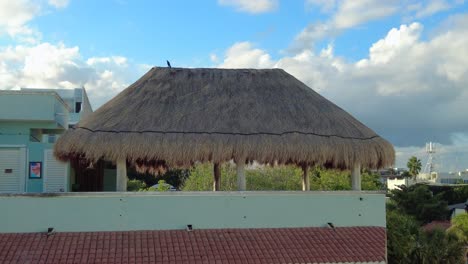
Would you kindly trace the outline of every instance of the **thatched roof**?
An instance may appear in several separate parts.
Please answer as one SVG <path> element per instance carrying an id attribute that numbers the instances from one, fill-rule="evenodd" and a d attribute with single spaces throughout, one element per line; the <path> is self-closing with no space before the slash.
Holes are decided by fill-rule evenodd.
<path id="1" fill-rule="evenodd" d="M 55 144 L 55 155 L 62 160 L 82 158 L 92 161 L 103 159 L 114 161 L 124 158 L 129 162 L 150 166 L 165 165 L 172 167 L 189 166 L 197 161 L 225 162 L 232 159 L 270 163 L 320 164 L 332 167 L 348 168 L 359 162 L 363 167 L 376 168 L 394 164 L 394 150 L 391 144 L 343 110 L 323 97 L 282 69 L 212 69 L 152 68 L 148 73 L 78 124 L 76 128 L 68 130 Z"/>

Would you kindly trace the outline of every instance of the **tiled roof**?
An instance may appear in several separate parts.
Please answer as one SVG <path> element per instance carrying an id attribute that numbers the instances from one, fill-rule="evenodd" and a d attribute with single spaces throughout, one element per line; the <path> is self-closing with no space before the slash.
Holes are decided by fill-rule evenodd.
<path id="1" fill-rule="evenodd" d="M 158 231 L 96 232 L 57 233 L 48 236 L 44 233 L 0 234 L 0 263 L 341 263 L 384 263 L 386 258 L 386 240 L 385 227 L 339 227 L 334 229 L 328 228 L 286 228 L 264 229 L 223 229 L 186 231 L 182 230 Z"/>

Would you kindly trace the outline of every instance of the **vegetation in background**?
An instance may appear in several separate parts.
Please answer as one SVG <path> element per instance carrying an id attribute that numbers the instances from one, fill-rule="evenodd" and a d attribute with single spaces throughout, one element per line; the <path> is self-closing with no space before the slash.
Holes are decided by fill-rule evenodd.
<path id="1" fill-rule="evenodd" d="M 420 227 L 414 217 L 404 214 L 395 210 L 388 210 L 386 215 L 387 227 L 387 252 L 389 263 L 399 263 L 403 264 L 408 263 L 408 264 L 412 263 L 411 257 L 412 253 L 416 250 L 418 237 L 420 231 Z"/>
<path id="2" fill-rule="evenodd" d="M 387 205 L 387 241 L 388 263 L 446 263 L 448 264 L 463 263 L 464 248 L 465 242 L 462 237 L 464 233 L 452 227 L 454 231 L 448 230 L 447 232 L 437 229 L 429 231 L 424 231 L 420 226 L 434 220 L 445 220 L 449 218 L 447 206 L 447 202 L 442 200 L 442 194 L 436 195 L 432 195 L 432 193 L 426 185 L 416 185 L 409 187 L 404 187 L 400 190 L 394 190 L 391 192 L 390 201 Z M 464 226 L 464 221 L 459 219 L 459 226 Z"/>
<path id="3" fill-rule="evenodd" d="M 468 185 L 450 186 L 436 186 L 432 185 L 427 187 L 436 195 L 441 194 L 443 200 L 447 201 L 449 205 L 453 204 L 464 203 L 467 201 L 468 197 Z"/>
<path id="4" fill-rule="evenodd" d="M 437 264 L 441 263 L 446 264 L 459 264 L 463 263 L 464 251 L 464 244 L 455 236 L 440 229 L 435 229 L 431 231 L 419 231 L 418 238 L 415 249 L 412 253 L 411 260 L 412 258 L 412 263 L 430 263 Z"/>
<path id="5" fill-rule="evenodd" d="M 302 190 L 302 170 L 296 166 L 260 166 L 257 168 L 246 170 L 247 190 Z M 309 170 L 311 190 L 351 190 L 350 171 L 329 170 L 318 167 L 314 167 Z M 185 182 L 182 188 L 185 191 L 210 191 L 213 187 L 213 164 L 199 164 L 190 170 L 190 176 Z M 227 163 L 221 166 L 221 191 L 237 191 L 237 186 L 236 165 Z M 380 190 L 382 187 L 378 175 L 370 173 L 369 171 L 364 171 L 362 175 L 362 188 L 365 190 Z"/>
<path id="6" fill-rule="evenodd" d="M 394 205 L 396 209 L 397 209 L 403 213 L 414 216 L 420 223 L 428 223 L 435 220 L 446 220 L 449 215 L 449 210 L 447 207 L 447 202 L 442 199 L 442 194 L 434 195 L 429 189 L 427 185 L 418 184 L 409 187 L 403 186 L 399 189 L 392 190 L 390 194 L 390 198 L 392 202 L 390 206 Z"/>
<path id="7" fill-rule="evenodd" d="M 408 160 L 407 165 L 407 166 L 409 170 L 409 174 L 414 177 L 416 177 L 421 170 L 422 164 L 421 166 L 421 162 L 417 157 L 413 156 Z"/>
<path id="8" fill-rule="evenodd" d="M 147 188 L 147 185 L 143 181 L 135 179 L 131 180 L 128 180 L 127 183 L 127 191 L 135 192 L 140 190 L 143 189 Z"/>
<path id="9" fill-rule="evenodd" d="M 165 182 L 167 181 L 163 180 L 159 180 L 157 184 L 157 188 L 153 187 L 148 188 L 149 191 L 157 191 L 162 192 L 169 191 L 170 189 L 170 185 Z"/>
<path id="10" fill-rule="evenodd" d="M 464 214 L 460 214 L 456 216 L 452 219 L 452 225 L 449 229 L 448 231 L 453 234 L 467 245 L 468 245 L 468 214 L 466 213 Z"/>
<path id="11" fill-rule="evenodd" d="M 159 180 L 157 184 L 158 184 L 157 188 L 150 186 L 146 185 L 145 181 L 134 179 L 132 180 L 128 180 L 127 183 L 127 191 L 137 192 L 146 191 L 167 191 L 171 188 L 170 187 L 164 180 Z"/>
<path id="12" fill-rule="evenodd" d="M 185 169 L 175 169 L 169 170 L 165 173 L 161 175 L 156 175 L 149 173 L 139 173 L 133 168 L 129 168 L 127 175 L 130 180 L 138 180 L 142 182 L 147 186 L 153 186 L 159 182 L 160 180 L 164 180 L 164 182 L 173 186 L 177 189 L 180 189 L 180 187 L 189 176 L 189 170 Z"/>

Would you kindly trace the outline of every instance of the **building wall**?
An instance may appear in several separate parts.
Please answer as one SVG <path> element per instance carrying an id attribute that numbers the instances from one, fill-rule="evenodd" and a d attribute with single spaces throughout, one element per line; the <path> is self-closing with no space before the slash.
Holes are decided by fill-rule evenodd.
<path id="1" fill-rule="evenodd" d="M 93 112 L 92 107 L 90 103 L 89 98 L 88 98 L 86 90 L 83 87 L 82 92 L 82 106 L 81 119 L 85 118 L 91 114 Z"/>
<path id="2" fill-rule="evenodd" d="M 24 178 L 24 186 L 20 188 L 25 192 L 30 192 L 34 193 L 43 191 L 44 179 L 44 171 L 41 179 L 29 179 L 28 163 L 34 161 L 43 162 L 42 166 L 44 166 L 44 150 L 53 148 L 53 144 L 46 143 L 42 143 L 42 136 L 44 133 L 53 134 L 59 134 L 63 132 L 68 125 L 68 111 L 67 107 L 61 99 L 53 92 L 42 92 L 36 93 L 30 92 L 18 93 L 18 91 L 8 92 L 2 91 L 0 94 L 0 149 L 8 147 L 26 147 L 26 159 L 24 163 L 24 175 L 19 175 Z"/>
<path id="3" fill-rule="evenodd" d="M 410 178 L 388 178 L 387 181 L 387 189 L 390 190 L 397 189 L 401 189 L 398 187 L 402 185 L 406 186 L 410 186 L 416 183 L 415 182 L 415 181 Z"/>
<path id="4" fill-rule="evenodd" d="M 29 94 L 9 94 L 0 96 L 0 119 L 5 120 L 54 120 L 55 118 L 54 114 L 55 112 L 54 108 L 55 98 L 46 93 L 44 96 Z"/>
<path id="5" fill-rule="evenodd" d="M 58 232 L 152 230 L 184 229 L 190 224 L 196 229 L 236 228 L 327 227 L 330 222 L 336 227 L 351 226 L 372 226 L 385 227 L 385 194 L 370 192 L 362 192 L 342 191 L 340 192 L 215 192 L 172 192 L 160 193 L 156 192 L 116 193 L 80 193 L 21 195 L 0 195 L 0 212 L 9 212 L 0 217 L 0 233 L 21 232 L 46 232 L 48 227 L 52 227 Z"/>
<path id="6" fill-rule="evenodd" d="M 38 179 L 29 179 L 28 175 L 26 175 L 27 181 L 26 192 L 33 193 L 38 193 L 43 192 L 44 180 L 45 175 L 44 166 L 44 149 L 53 149 L 53 144 L 45 143 L 33 142 L 28 143 L 28 161 L 31 162 L 38 161 L 43 162 L 43 169 L 42 174 L 43 172 L 42 178 Z M 64 175 L 65 178 L 68 175 Z"/>
<path id="7" fill-rule="evenodd" d="M 44 167 L 44 150 L 53 148 L 53 144 L 37 142 L 29 142 L 29 135 L 16 135 L 18 136 L 8 135 L 9 136 L 0 135 L 0 151 L 3 147 L 12 146 L 25 146 L 27 154 L 26 161 L 24 165 L 25 169 L 25 175 L 23 176 L 25 179 L 25 185 L 24 192 L 37 193 L 44 191 L 43 190 L 44 169 L 43 172 L 43 177 L 39 179 L 29 179 L 28 163 L 34 161 L 39 162 L 43 162 Z"/>
<path id="8" fill-rule="evenodd" d="M 68 127 L 68 109 L 64 102 L 59 98 L 57 94 L 53 92 L 31 93 L 20 93 L 17 91 L 1 91 L 0 96 L 0 121 L 47 121 L 52 122 L 61 127 Z"/>

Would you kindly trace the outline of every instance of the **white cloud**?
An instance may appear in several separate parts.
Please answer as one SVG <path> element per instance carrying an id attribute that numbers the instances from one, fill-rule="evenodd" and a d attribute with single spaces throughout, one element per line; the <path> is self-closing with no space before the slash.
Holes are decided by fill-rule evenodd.
<path id="1" fill-rule="evenodd" d="M 250 13 L 252 14 L 256 14 L 269 12 L 273 11 L 277 9 L 279 5 L 279 1 L 277 0 L 254 0 L 256 1 L 250 0 L 218 0 L 218 4 L 225 6 L 229 6 L 234 7 L 237 11 Z"/>
<path id="2" fill-rule="evenodd" d="M 386 17 L 395 13 L 398 9 L 399 1 L 395 0 L 362 0 L 358 1 L 354 0 L 345 0 L 340 5 L 338 9 L 331 22 L 334 27 L 338 29 L 345 29 L 353 27 L 364 23 L 370 21 Z"/>
<path id="3" fill-rule="evenodd" d="M 324 13 L 328 13 L 335 9 L 335 8 L 337 4 L 337 0 L 306 0 L 305 3 L 306 10 L 307 9 L 312 9 L 316 6 L 320 8 L 320 11 Z"/>
<path id="4" fill-rule="evenodd" d="M 56 8 L 64 8 L 68 6 L 69 2 L 69 0 L 48 0 L 49 5 L 54 6 Z"/>
<path id="5" fill-rule="evenodd" d="M 29 35 L 33 34 L 33 30 L 26 26 L 26 23 L 38 15 L 41 9 L 39 4 L 30 1 L 24 0 L 19 0 L 15 1 L 0 1 L 0 35 L 7 34 L 11 36 L 24 35 Z"/>
<path id="6" fill-rule="evenodd" d="M 270 55 L 263 50 L 254 48 L 250 42 L 238 42 L 231 46 L 226 52 L 224 60 L 218 67 L 225 68 L 269 68 L 273 67 L 274 63 L 271 59 Z"/>
<path id="7" fill-rule="evenodd" d="M 421 9 L 416 12 L 415 17 L 418 18 L 429 16 L 438 12 L 447 10 L 451 8 L 450 4 L 443 0 L 431 0 L 433 1 L 429 1 L 429 3 Z"/>
<path id="8" fill-rule="evenodd" d="M 47 2 L 43 1 L 23 0 L 16 0 L 12 1 L 6 0 L 0 0 L 0 36 L 4 35 L 8 35 L 16 40 L 24 43 L 35 44 L 39 43 L 42 34 L 37 30 L 30 27 L 28 23 L 36 17 L 42 14 L 47 9 L 48 5 L 57 8 L 63 8 L 67 6 L 70 0 L 50 0 Z"/>
<path id="9" fill-rule="evenodd" d="M 237 43 L 228 49 L 221 66 L 228 64 L 232 66 L 263 68 L 261 61 L 267 61 L 269 65 L 282 68 L 351 113 L 364 123 L 388 139 L 397 146 L 408 146 L 421 145 L 430 140 L 438 142 L 445 146 L 455 145 L 453 134 L 468 136 L 468 123 L 466 119 L 468 96 L 468 14 L 451 17 L 442 30 L 426 40 L 422 39 L 423 24 L 414 23 L 389 30 L 385 37 L 375 42 L 369 49 L 369 56 L 356 62 L 350 62 L 334 55 L 332 45 L 317 54 L 310 49 L 305 49 L 292 56 L 283 57 L 276 60 L 271 57 L 267 51 L 255 47 L 246 41 L 241 45 Z"/>
<path id="10" fill-rule="evenodd" d="M 134 65 L 129 62 L 127 58 L 121 56 L 99 57 L 91 57 L 84 61 L 78 47 L 68 47 L 60 43 L 56 45 L 48 43 L 43 43 L 31 46 L 19 45 L 0 48 L 0 84 L 3 89 L 17 89 L 21 87 L 40 88 L 71 88 L 84 86 L 87 90 L 94 107 L 99 106 L 134 81 L 147 70 L 147 66 Z"/>
<path id="11" fill-rule="evenodd" d="M 86 62 L 88 65 L 93 66 L 101 64 L 111 65 L 114 64 L 120 66 L 124 66 L 124 67 L 128 66 L 128 59 L 124 57 L 120 56 L 113 56 L 109 57 L 95 57 L 89 58 Z"/>
<path id="12" fill-rule="evenodd" d="M 437 13 L 449 10 L 455 7 L 464 3 L 464 0 L 429 0 L 427 1 L 423 1 L 410 4 L 406 7 L 406 11 L 409 13 L 411 18 L 415 18 L 417 19 L 427 17 Z"/>
<path id="13" fill-rule="evenodd" d="M 380 19 L 391 15 L 397 12 L 399 7 L 399 1 L 395 0 L 345 0 L 337 2 L 335 1 L 310 0 L 306 2 L 306 7 L 308 6 L 315 5 L 320 7 L 322 11 L 328 11 L 335 10 L 330 19 L 325 22 L 316 22 L 310 24 L 298 34 L 293 44 L 292 49 L 297 51 L 306 48 L 312 48 L 315 42 L 326 38 L 335 36 L 342 31 L 365 23 L 371 21 Z"/>
<path id="14" fill-rule="evenodd" d="M 209 57 L 210 57 L 210 61 L 214 63 L 218 63 L 219 59 L 216 53 L 211 53 Z"/>
<path id="15" fill-rule="evenodd" d="M 384 64 L 388 62 L 398 55 L 402 52 L 402 50 L 410 48 L 412 45 L 416 44 L 420 37 L 423 27 L 420 23 L 413 23 L 408 26 L 406 25 L 401 25 L 399 29 L 395 28 L 391 29 L 388 33 L 385 38 L 380 40 L 373 44 L 369 51 L 369 59 L 363 59 L 356 64 L 360 67 L 364 67 L 369 65 L 369 63 L 376 65 L 377 64 Z"/>
<path id="16" fill-rule="evenodd" d="M 333 38 L 345 30 L 365 24 L 372 21 L 376 21 L 394 15 L 402 15 L 405 21 L 412 21 L 454 8 L 464 3 L 464 0 L 439 0 L 417 1 L 383 0 L 310 0 L 306 0 L 305 5 L 307 10 L 317 6 L 323 12 L 331 14 L 328 20 L 314 22 L 306 26 L 296 37 L 292 45 L 291 50 L 297 52 L 301 50 L 313 47 L 316 42 L 326 39 Z"/>

